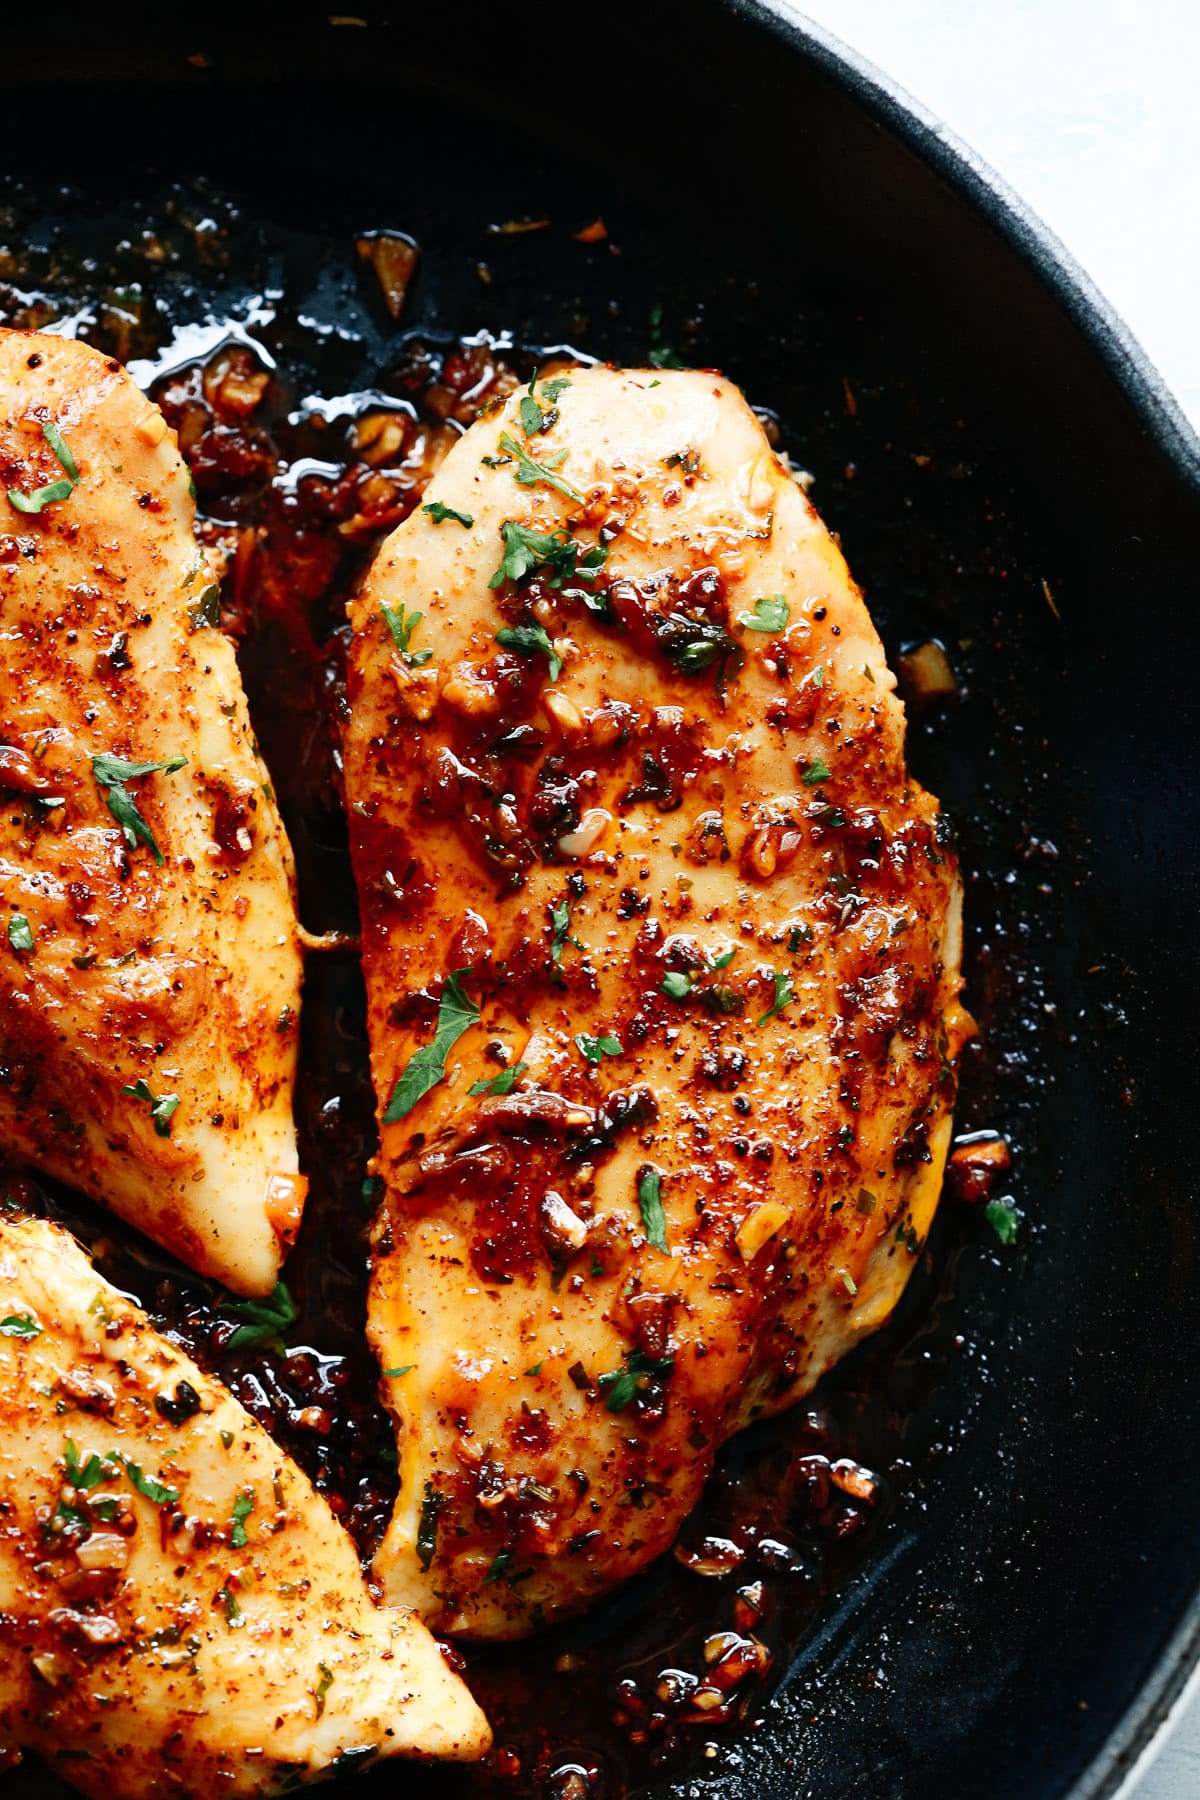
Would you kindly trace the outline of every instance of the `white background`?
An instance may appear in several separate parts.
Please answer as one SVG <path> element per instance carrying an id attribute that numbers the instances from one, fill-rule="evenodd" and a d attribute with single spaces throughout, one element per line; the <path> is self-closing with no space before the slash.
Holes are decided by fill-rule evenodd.
<path id="1" fill-rule="evenodd" d="M 983 156 L 1056 233 L 1131 328 L 1196 426 L 1200 422 L 1200 0 L 808 0 L 801 10 L 881 68 Z M 1172 1736 L 1121 1800 L 1200 1800 L 1200 1700 L 1185 1706 Z M 1038 1800 L 1032 1789 L 1018 1800 Z"/>

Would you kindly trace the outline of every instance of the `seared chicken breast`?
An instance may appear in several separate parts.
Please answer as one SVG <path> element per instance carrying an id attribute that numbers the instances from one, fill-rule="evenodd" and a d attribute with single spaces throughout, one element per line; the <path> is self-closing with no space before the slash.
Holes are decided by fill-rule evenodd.
<path id="1" fill-rule="evenodd" d="M 301 972 L 291 855 L 251 730 L 232 645 L 220 630 L 217 588 L 194 539 L 190 477 L 163 418 L 120 367 L 79 342 L 0 330 L 0 914 L 0 1147 L 98 1198 L 192 1266 L 247 1294 L 270 1291 L 304 1203 L 291 1110 Z"/>
<path id="2" fill-rule="evenodd" d="M 375 1232 L 369 1326 L 399 1431 L 401 1494 L 375 1566 L 387 1593 L 453 1633 L 508 1638 L 579 1607 L 669 1547 L 725 1439 L 749 1421 L 790 1404 L 895 1307 L 934 1215 L 951 1122 L 955 1057 L 971 1023 L 959 1004 L 959 882 L 936 802 L 906 772 L 903 713 L 875 630 L 836 545 L 735 387 L 714 374 L 590 368 L 535 383 L 469 430 L 443 463 L 420 509 L 386 541 L 354 606 L 346 759 L 385 1189 Z"/>
<path id="3" fill-rule="evenodd" d="M 39 1220 L 0 1220 L 0 1718 L 0 1760 L 31 1748 L 84 1793 L 107 1800 L 258 1795 L 378 1755 L 477 1757 L 488 1747 L 486 1722 L 420 1621 L 409 1612 L 380 1610 L 368 1596 L 353 1544 L 301 1472 L 227 1392 L 152 1328 L 142 1311 L 97 1275 L 81 1249 L 62 1231 Z"/>

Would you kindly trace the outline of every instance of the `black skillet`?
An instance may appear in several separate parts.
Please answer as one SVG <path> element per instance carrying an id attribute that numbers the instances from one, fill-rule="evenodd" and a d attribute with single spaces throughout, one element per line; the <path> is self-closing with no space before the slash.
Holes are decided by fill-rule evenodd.
<path id="1" fill-rule="evenodd" d="M 958 701 L 913 722 L 912 759 L 957 820 L 968 883 L 970 996 L 988 1031 L 964 1070 L 960 1125 L 1008 1131 L 1017 1154 L 1011 1192 L 1027 1216 L 1016 1248 L 1002 1252 L 975 1213 L 948 1204 L 896 1325 L 830 1383 L 824 1404 L 851 1451 L 888 1458 L 889 1512 L 863 1557 L 835 1567 L 783 1647 L 795 1661 L 743 1723 L 654 1766 L 613 1753 L 594 1787 L 724 1798 L 1111 1795 L 1160 1721 L 1200 1649 L 1200 1299 L 1192 1144 L 1198 878 L 1196 699 L 1200 447 L 1137 348 L 1035 221 L 875 76 L 806 28 L 751 0 L 569 7 L 525 0 L 515 6 L 368 9 L 365 25 L 260 6 L 234 22 L 78 12 L 6 24 L 0 79 L 5 165 L 24 187 L 3 220 L 36 236 L 44 286 L 86 287 L 131 219 L 152 219 L 171 180 L 198 177 L 240 202 L 242 267 L 160 271 L 164 319 L 237 311 L 250 285 L 277 282 L 296 329 L 276 346 L 297 389 L 369 387 L 411 337 L 489 330 L 623 360 L 669 341 L 691 363 L 720 365 L 782 419 L 785 444 L 816 476 L 815 500 L 841 536 L 888 644 L 938 635 L 960 675 Z M 364 294 L 350 239 L 366 227 L 401 227 L 422 243 L 422 271 L 399 328 Z M 456 1777 L 391 1768 L 365 1778 L 364 1793 L 461 1794 Z M 592 1632 L 636 1639 L 663 1591 L 651 1584 L 622 1598 Z M 294 819 L 312 923 L 336 860 Z M 798 1442 L 794 1422 L 733 1457 L 767 1459 Z M 570 234 L 600 216 L 610 237 L 587 247 Z M 9 1778 L 13 1798 L 49 1785 L 29 1769 Z M 488 224 L 545 218 L 535 233 L 488 233 Z M 516 1779 L 486 1793 L 565 1791 Z"/>

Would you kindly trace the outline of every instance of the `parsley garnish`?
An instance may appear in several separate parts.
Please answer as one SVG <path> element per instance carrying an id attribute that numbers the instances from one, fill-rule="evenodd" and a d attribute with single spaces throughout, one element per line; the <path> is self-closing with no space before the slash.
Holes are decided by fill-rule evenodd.
<path id="1" fill-rule="evenodd" d="M 315 1692 L 315 1704 L 316 1716 L 319 1720 L 323 1715 L 325 1708 L 325 1697 L 334 1679 L 333 1673 L 324 1662 L 318 1662 L 317 1666 L 321 1676 Z"/>
<path id="2" fill-rule="evenodd" d="M 27 496 L 15 489 L 8 490 L 7 497 L 14 509 L 26 514 L 39 514 L 45 506 L 69 497 L 80 478 L 73 455 L 55 425 L 49 422 L 42 425 L 42 434 L 65 472 L 65 478 L 46 485 Z"/>
<path id="3" fill-rule="evenodd" d="M 149 1105 L 155 1133 L 164 1138 L 170 1137 L 172 1117 L 181 1103 L 180 1097 L 174 1093 L 159 1097 L 155 1096 L 144 1078 L 139 1078 L 135 1084 L 123 1086 L 120 1091 L 124 1095 L 129 1096 Z"/>
<path id="4" fill-rule="evenodd" d="M 471 973 L 466 967 L 448 975 L 439 1007 L 433 1039 L 414 1053 L 397 1080 L 382 1122 L 389 1124 L 404 1118 L 422 1098 L 444 1079 L 446 1072 L 446 1056 L 459 1038 L 480 1020 L 480 1010 L 464 992 L 458 977 Z"/>
<path id="5" fill-rule="evenodd" d="M 561 901 L 548 907 L 548 916 L 552 931 L 551 948 L 551 960 L 557 967 L 561 962 L 564 948 L 568 943 L 579 949 L 584 948 L 578 939 L 570 935 L 570 894 L 565 894 Z"/>
<path id="6" fill-rule="evenodd" d="M 523 1062 L 519 1062 L 504 1069 L 496 1076 L 490 1079 L 482 1079 L 472 1083 L 468 1090 L 470 1096 L 485 1094 L 502 1096 L 510 1093 L 517 1080 L 528 1066 Z"/>
<path id="7" fill-rule="evenodd" d="M 385 1378 L 394 1379 L 398 1379 L 410 1372 L 417 1365 L 411 1364 L 389 1368 L 382 1371 Z"/>
<path id="8" fill-rule="evenodd" d="M 661 1174 L 655 1169 L 647 1165 L 639 1175 L 637 1197 L 647 1241 L 654 1247 L 664 1252 L 669 1252 L 665 1218 L 661 1198 Z"/>
<path id="9" fill-rule="evenodd" d="M 549 585 L 556 590 L 562 589 L 567 582 L 579 581 L 594 587 L 596 575 L 607 559 L 607 546 L 598 544 L 585 551 L 564 528 L 548 534 L 536 531 L 515 520 L 505 520 L 500 527 L 504 548 L 503 561 L 490 580 L 489 587 L 496 590 L 506 579 L 516 583 L 541 566 L 549 570 Z"/>
<path id="10" fill-rule="evenodd" d="M 818 757 L 808 764 L 801 778 L 804 785 L 808 787 L 813 787 L 830 778 L 832 770 Z"/>
<path id="11" fill-rule="evenodd" d="M 424 1497 L 420 1511 L 416 1548 L 418 1560 L 423 1571 L 427 1572 L 436 1553 L 439 1515 L 447 1500 L 447 1496 L 434 1488 L 432 1482 L 427 1480 L 424 1487 Z"/>
<path id="12" fill-rule="evenodd" d="M 526 438 L 546 429 L 555 422 L 557 415 L 553 410 L 554 403 L 562 392 L 571 385 L 570 378 L 557 377 L 543 383 L 542 396 L 547 404 L 545 411 L 536 394 L 538 376 L 535 370 L 526 394 L 522 395 L 519 405 L 519 415 L 523 431 Z"/>
<path id="13" fill-rule="evenodd" d="M 487 1573 L 484 1578 L 483 1585 L 487 1585 L 501 1578 L 509 1568 L 515 1559 L 515 1552 L 511 1549 L 503 1549 L 497 1553 Z"/>
<path id="14" fill-rule="evenodd" d="M 558 376 L 542 382 L 542 394 L 549 403 L 553 404 L 568 387 L 572 385 L 570 377 Z"/>
<path id="15" fill-rule="evenodd" d="M 774 999 L 772 1005 L 757 1019 L 756 1023 L 759 1027 L 768 1020 L 779 1013 L 795 999 L 791 974 L 775 972 L 773 977 L 774 985 Z"/>
<path id="16" fill-rule="evenodd" d="M 1015 1242 L 1024 1214 L 1009 1197 L 1002 1197 L 988 1202 L 984 1210 L 984 1216 L 1000 1243 L 1009 1248 Z"/>
<path id="17" fill-rule="evenodd" d="M 381 612 L 403 662 L 410 667 L 421 667 L 433 657 L 433 651 L 429 649 L 414 652 L 409 649 L 410 640 L 413 632 L 424 615 L 416 611 L 407 616 L 402 602 L 396 610 L 381 603 Z"/>
<path id="18" fill-rule="evenodd" d="M 599 1065 L 605 1057 L 620 1056 L 623 1052 L 623 1046 L 618 1038 L 609 1034 L 595 1037 L 582 1033 L 576 1035 L 574 1040 L 584 1058 L 593 1065 Z"/>
<path id="19" fill-rule="evenodd" d="M 137 1492 L 157 1506 L 174 1506 L 179 1502 L 180 1495 L 178 1490 L 164 1485 L 153 1478 L 145 1475 L 141 1467 L 118 1452 L 114 1454 L 114 1459 L 122 1463 L 132 1485 Z"/>
<path id="20" fill-rule="evenodd" d="M 64 1442 L 65 1467 L 67 1484 L 79 1491 L 87 1492 L 101 1483 L 118 1475 L 118 1466 L 113 1458 L 102 1458 L 94 1453 L 89 1456 L 86 1462 L 81 1464 L 78 1449 L 73 1440 L 66 1438 Z"/>
<path id="21" fill-rule="evenodd" d="M 204 590 L 195 604 L 187 610 L 190 627 L 194 631 L 202 627 L 219 628 L 221 620 L 220 591 L 214 583 Z"/>
<path id="22" fill-rule="evenodd" d="M 516 458 L 515 478 L 520 485 L 531 487 L 540 483 L 556 491 L 568 499 L 578 503 L 582 502 L 583 496 L 561 477 L 554 472 L 566 458 L 567 453 L 565 449 L 548 454 L 542 463 L 535 461 L 509 433 L 503 432 L 500 438 L 501 447 Z"/>
<path id="23" fill-rule="evenodd" d="M 248 1539 L 244 1522 L 254 1510 L 255 1502 L 253 1491 L 243 1490 L 234 1500 L 232 1511 L 232 1523 L 230 1537 L 230 1543 L 232 1548 L 241 1548 L 246 1546 Z"/>
<path id="24" fill-rule="evenodd" d="M 235 1314 L 245 1321 L 231 1335 L 226 1348 L 237 1349 L 259 1346 L 283 1352 L 282 1332 L 300 1316 L 285 1282 L 279 1281 L 267 1298 L 224 1302 L 223 1310 Z"/>
<path id="25" fill-rule="evenodd" d="M 663 979 L 659 990 L 669 997 L 681 1001 L 691 996 L 701 974 L 716 973 L 727 967 L 737 952 L 739 946 L 735 945 L 716 956 L 709 958 L 701 970 L 694 972 L 669 971 Z"/>
<path id="26" fill-rule="evenodd" d="M 34 940 L 32 930 L 26 915 L 16 914 L 9 920 L 8 931 L 9 941 L 14 951 L 25 952 L 34 950 Z"/>
<path id="27" fill-rule="evenodd" d="M 548 658 L 550 682 L 557 680 L 562 668 L 562 663 L 547 632 L 540 624 L 501 628 L 495 635 L 496 643 L 527 657 L 543 654 Z"/>
<path id="28" fill-rule="evenodd" d="M 244 1624 L 244 1615 L 235 1595 L 227 1586 L 223 1586 L 218 1592 L 216 1598 L 223 1606 L 227 1625 L 231 1628 L 237 1628 Z"/>
<path id="29" fill-rule="evenodd" d="M 185 766 L 187 758 L 179 754 L 162 761 L 131 761 L 105 752 L 91 757 L 92 772 L 97 785 L 104 793 L 109 811 L 123 831 L 129 849 L 136 849 L 139 840 L 148 847 L 157 865 L 161 866 L 165 859 L 150 828 L 139 811 L 135 798 L 127 791 L 126 782 L 158 772 L 170 774 Z"/>
<path id="30" fill-rule="evenodd" d="M 626 1359 L 621 1368 L 598 1377 L 598 1386 L 605 1391 L 605 1407 L 611 1413 L 620 1413 L 634 1397 L 643 1376 L 660 1377 L 670 1375 L 676 1359 L 670 1354 L 658 1362 L 639 1350 L 635 1350 Z"/>
<path id="31" fill-rule="evenodd" d="M 814 935 L 811 926 L 804 922 L 793 927 L 789 935 L 787 945 L 788 951 L 794 954 L 798 952 L 802 944 L 813 942 Z"/>
<path id="32" fill-rule="evenodd" d="M 429 515 L 435 524 L 439 524 L 449 520 L 453 520 L 465 528 L 470 528 L 474 523 L 473 515 L 461 513 L 440 501 L 435 502 L 424 505 L 422 510 Z"/>
<path id="33" fill-rule="evenodd" d="M 770 597 L 762 596 L 755 600 L 753 614 L 743 613 L 739 615 L 739 623 L 746 629 L 762 633 L 775 633 L 786 629 L 790 616 L 790 604 L 782 593 Z"/>
<path id="34" fill-rule="evenodd" d="M 29 1313 L 11 1314 L 0 1320 L 0 1333 L 4 1336 L 29 1340 L 41 1335 L 43 1328 Z"/>

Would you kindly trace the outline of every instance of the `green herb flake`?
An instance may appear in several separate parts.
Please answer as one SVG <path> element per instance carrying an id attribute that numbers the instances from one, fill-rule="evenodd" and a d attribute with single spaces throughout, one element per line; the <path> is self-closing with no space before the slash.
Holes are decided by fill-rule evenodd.
<path id="1" fill-rule="evenodd" d="M 550 404 L 554 404 L 565 390 L 572 385 L 571 378 L 564 376 L 558 376 L 542 382 L 542 395 Z"/>
<path id="2" fill-rule="evenodd" d="M 500 436 L 500 446 L 515 458 L 517 466 L 514 472 L 515 478 L 520 485 L 530 487 L 540 484 L 548 487 L 574 502 L 582 503 L 583 496 L 554 471 L 566 460 L 567 450 L 561 450 L 547 455 L 541 463 L 534 460 L 507 431 Z"/>
<path id="3" fill-rule="evenodd" d="M 556 967 L 561 964 L 564 948 L 569 944 L 578 949 L 584 948 L 579 940 L 570 934 L 570 902 L 569 895 L 565 895 L 561 901 L 548 907 L 548 917 L 551 928 L 551 960 Z"/>
<path id="4" fill-rule="evenodd" d="M 39 514 L 46 506 L 67 498 L 73 490 L 73 483 L 65 479 L 61 479 L 36 490 L 27 496 L 15 489 L 7 490 L 7 497 L 11 505 L 17 510 L 25 514 Z"/>
<path id="5" fill-rule="evenodd" d="M 414 1053 L 397 1080 L 383 1118 L 385 1124 L 394 1123 L 405 1117 L 420 1100 L 445 1078 L 447 1054 L 459 1038 L 480 1020 L 480 1011 L 463 990 L 459 977 L 472 973 L 468 967 L 453 972 L 447 977 L 439 1007 L 433 1039 Z"/>
<path id="6" fill-rule="evenodd" d="M 156 1097 L 143 1077 L 139 1078 L 135 1084 L 123 1086 L 120 1092 L 150 1106 L 150 1114 L 156 1135 L 165 1138 L 170 1137 L 172 1117 L 181 1103 L 180 1095 L 170 1094 Z"/>
<path id="7" fill-rule="evenodd" d="M 468 1090 L 469 1096 L 488 1095 L 504 1096 L 510 1093 L 516 1082 L 527 1067 L 526 1063 L 519 1062 L 506 1068 L 491 1079 L 482 1079 L 472 1083 Z"/>
<path id="8" fill-rule="evenodd" d="M 863 1216 L 873 1216 L 877 1209 L 877 1198 L 872 1191 L 863 1186 L 859 1189 L 856 1201 L 856 1211 Z"/>
<path id="9" fill-rule="evenodd" d="M 821 689 L 824 687 L 826 673 L 824 665 L 817 665 L 813 670 L 811 676 L 811 682 L 814 687 Z"/>
<path id="10" fill-rule="evenodd" d="M 162 761 L 131 761 L 105 752 L 91 757 L 92 772 L 97 785 L 104 794 L 108 810 L 123 832 L 129 849 L 134 850 L 140 841 L 149 848 L 156 864 L 160 866 L 166 861 L 150 828 L 138 809 L 134 796 L 129 793 L 125 783 L 155 773 L 172 774 L 186 765 L 187 758 L 179 754 Z"/>
<path id="11" fill-rule="evenodd" d="M 574 1041 L 582 1056 L 591 1064 L 598 1065 L 607 1057 L 615 1057 L 623 1054 L 623 1046 L 619 1039 L 609 1034 L 595 1036 L 582 1033 L 576 1035 Z"/>
<path id="12" fill-rule="evenodd" d="M 245 1622 L 245 1616 L 236 1597 L 228 1586 L 224 1586 L 217 1592 L 216 1599 L 223 1607 L 227 1625 L 232 1629 L 240 1628 Z"/>
<path id="13" fill-rule="evenodd" d="M 759 1027 L 779 1013 L 796 998 L 790 973 L 777 972 L 773 974 L 774 990 L 774 999 L 772 1005 L 755 1021 Z"/>
<path id="14" fill-rule="evenodd" d="M 28 952 L 34 950 L 34 936 L 28 919 L 25 915 L 17 913 L 10 919 L 8 927 L 9 942 L 16 952 Z"/>
<path id="15" fill-rule="evenodd" d="M 137 1492 L 157 1506 L 176 1506 L 180 1497 L 179 1491 L 160 1482 L 144 1473 L 141 1467 L 120 1453 L 113 1453 L 115 1460 L 123 1464 L 131 1484 Z"/>
<path id="16" fill-rule="evenodd" d="M 254 1510 L 255 1500 L 252 1490 L 244 1490 L 235 1497 L 232 1510 L 232 1521 L 229 1544 L 236 1549 L 244 1548 L 249 1541 L 245 1527 L 245 1521 Z"/>
<path id="17" fill-rule="evenodd" d="M 484 1578 L 483 1585 L 487 1585 L 502 1578 L 511 1566 L 515 1557 L 515 1552 L 510 1549 L 504 1549 L 497 1553 L 487 1573 Z"/>
<path id="18" fill-rule="evenodd" d="M 604 1393 L 604 1402 L 608 1412 L 616 1414 L 624 1410 L 636 1394 L 643 1378 L 663 1378 L 670 1375 L 676 1359 L 671 1354 L 657 1362 L 639 1350 L 634 1350 L 619 1369 L 599 1376 L 597 1384 Z"/>
<path id="19" fill-rule="evenodd" d="M 663 338 L 663 309 L 660 303 L 652 307 L 649 318 L 650 332 L 650 345 L 648 353 L 648 361 L 651 366 L 661 369 L 681 369 L 683 365 L 677 353 Z"/>
<path id="20" fill-rule="evenodd" d="M 451 520 L 466 528 L 474 526 L 474 516 L 460 512 L 440 501 L 436 501 L 423 506 L 422 510 L 429 515 L 436 525 Z"/>
<path id="21" fill-rule="evenodd" d="M 539 1361 L 524 1371 L 524 1373 L 527 1377 L 535 1377 L 539 1375 L 543 1367 L 543 1361 Z"/>
<path id="22" fill-rule="evenodd" d="M 1015 1243 L 1020 1225 L 1024 1217 L 1023 1211 L 1008 1197 L 1002 1197 L 988 1202 L 984 1209 L 984 1217 L 1003 1246 L 1010 1247 Z"/>
<path id="23" fill-rule="evenodd" d="M 770 596 L 760 596 L 755 600 L 753 613 L 740 613 L 739 622 L 745 629 L 763 633 L 779 633 L 787 627 L 790 616 L 790 605 L 783 593 Z"/>
<path id="24" fill-rule="evenodd" d="M 544 653 L 548 661 L 550 682 L 557 680 L 562 668 L 562 663 L 546 630 L 540 625 L 523 625 L 515 627 L 506 627 L 495 633 L 495 641 L 502 646 L 528 658 Z"/>
<path id="25" fill-rule="evenodd" d="M 661 1175 L 655 1168 L 648 1166 L 640 1171 L 637 1194 L 638 1203 L 647 1240 L 654 1248 L 669 1254 L 665 1217 L 661 1197 Z"/>
<path id="26" fill-rule="evenodd" d="M 807 787 L 813 787 L 830 778 L 832 773 L 831 769 L 818 757 L 808 764 L 801 778 L 803 783 Z"/>
<path id="27" fill-rule="evenodd" d="M 489 580 L 490 589 L 498 589 L 506 580 L 518 583 L 539 567 L 547 570 L 549 585 L 557 591 L 570 583 L 579 582 L 593 588 L 598 574 L 607 560 L 608 546 L 597 544 L 585 550 L 564 527 L 550 534 L 538 532 L 516 520 L 505 520 L 500 528 L 504 551 L 500 566 Z"/>
<path id="28" fill-rule="evenodd" d="M 222 1428 L 219 1432 L 220 1440 L 224 1449 L 227 1451 L 231 1448 L 234 1440 L 234 1433 L 227 1429 Z"/>
<path id="29" fill-rule="evenodd" d="M 787 943 L 787 947 L 790 953 L 796 954 L 804 944 L 811 944 L 814 940 L 814 936 L 811 926 L 805 922 L 794 926 L 790 931 Z"/>
<path id="30" fill-rule="evenodd" d="M 220 589 L 214 583 L 204 590 L 195 604 L 188 609 L 189 626 L 193 631 L 203 628 L 219 629 L 221 621 Z"/>
<path id="31" fill-rule="evenodd" d="M 380 610 L 403 662 L 409 667 L 420 668 L 431 659 L 434 652 L 430 649 L 412 651 L 409 646 L 412 635 L 423 616 L 419 610 L 407 615 L 402 601 L 398 608 L 392 608 L 382 603 Z"/>
<path id="32" fill-rule="evenodd" d="M 46 422 L 41 426 L 43 437 L 52 450 L 64 471 L 72 487 L 78 485 L 80 480 L 79 472 L 73 455 L 54 422 Z"/>
<path id="33" fill-rule="evenodd" d="M 283 1355 L 284 1347 L 282 1334 L 300 1316 L 285 1282 L 279 1281 L 267 1298 L 222 1302 L 222 1309 L 243 1319 L 228 1341 L 227 1349 L 241 1349 L 260 1346 Z"/>
<path id="34" fill-rule="evenodd" d="M 315 1714 L 317 1719 L 322 1718 L 325 1708 L 325 1702 L 328 1691 L 334 1680 L 334 1676 L 332 1672 L 324 1662 L 318 1662 L 317 1666 L 321 1677 L 315 1691 Z"/>
<path id="35" fill-rule="evenodd" d="M 0 1335 L 25 1340 L 30 1340 L 41 1335 L 43 1328 L 30 1313 L 11 1314 L 0 1320 Z"/>
<path id="36" fill-rule="evenodd" d="M 848 1295 L 852 1298 L 857 1296 L 858 1290 L 858 1286 L 851 1274 L 847 1270 L 843 1269 L 839 1271 L 842 1284 Z"/>
<path id="37" fill-rule="evenodd" d="M 436 1553 L 439 1515 L 446 1503 L 448 1497 L 433 1487 L 432 1482 L 427 1480 L 424 1487 L 424 1496 L 420 1511 L 416 1547 L 417 1557 L 423 1572 L 428 1571 Z"/>
<path id="38" fill-rule="evenodd" d="M 385 1378 L 392 1379 L 398 1379 L 408 1374 L 417 1365 L 411 1364 L 389 1368 L 382 1371 Z"/>
<path id="39" fill-rule="evenodd" d="M 678 1001 L 684 1000 L 691 994 L 695 979 L 692 975 L 679 971 L 669 971 L 664 977 L 659 990 L 668 997 Z"/>

